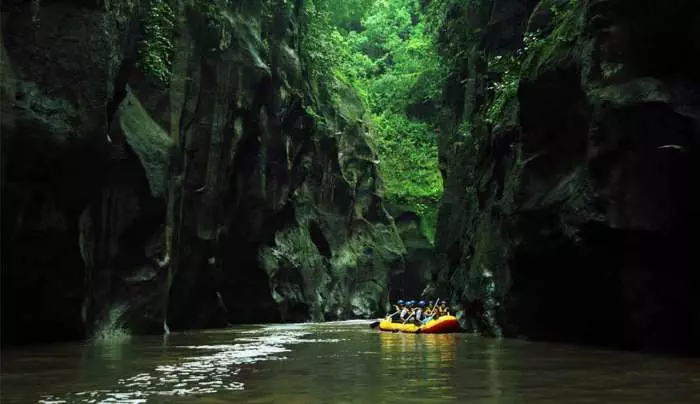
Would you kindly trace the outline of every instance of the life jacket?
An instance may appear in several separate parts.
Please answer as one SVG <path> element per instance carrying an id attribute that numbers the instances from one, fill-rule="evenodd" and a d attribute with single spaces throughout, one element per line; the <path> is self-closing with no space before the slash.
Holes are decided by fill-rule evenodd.
<path id="1" fill-rule="evenodd" d="M 405 319 L 408 315 L 408 308 L 404 307 L 401 311 L 399 316 L 401 319 Z"/>
<path id="2" fill-rule="evenodd" d="M 416 311 L 415 316 L 416 320 L 422 320 L 423 314 L 423 310 L 420 308 L 419 307 Z"/>

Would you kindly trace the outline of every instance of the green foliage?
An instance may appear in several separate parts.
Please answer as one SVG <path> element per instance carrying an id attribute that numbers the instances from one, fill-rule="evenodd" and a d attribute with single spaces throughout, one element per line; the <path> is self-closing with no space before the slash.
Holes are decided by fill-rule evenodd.
<path id="1" fill-rule="evenodd" d="M 320 84 L 329 84 L 333 82 L 333 70 L 340 62 L 342 51 L 342 46 L 339 40 L 336 30 L 332 28 L 328 11 L 323 0 L 319 1 L 307 0 L 303 11 L 307 21 L 305 26 L 306 31 L 302 37 L 302 42 L 301 47 L 303 51 L 302 57 L 306 59 L 312 82 Z"/>
<path id="2" fill-rule="evenodd" d="M 378 153 L 380 157 L 380 168 L 386 184 L 386 195 L 389 199 L 410 204 L 419 211 L 418 201 L 433 200 L 438 199 L 442 191 L 440 174 L 437 165 L 437 150 L 434 137 L 427 123 L 412 121 L 403 114 L 387 112 L 374 117 L 373 125 L 374 134 Z"/>
<path id="3" fill-rule="evenodd" d="M 546 4 L 554 15 L 555 19 L 554 21 L 555 25 L 560 25 L 563 20 L 567 19 L 580 3 L 580 0 L 569 0 L 565 3 L 557 2 L 552 1 L 554 0 L 545 0 Z"/>
<path id="4" fill-rule="evenodd" d="M 328 9 L 331 10 L 329 22 L 340 30 L 345 33 L 361 26 L 361 22 L 372 3 L 371 1 L 363 0 L 326 0 L 325 3 Z"/>
<path id="5" fill-rule="evenodd" d="M 494 92 L 493 99 L 486 112 L 486 121 L 492 124 L 498 119 L 508 101 L 516 96 L 517 90 L 519 83 L 521 71 L 524 59 L 528 55 L 535 49 L 539 49 L 544 42 L 539 31 L 534 33 L 526 33 L 523 39 L 523 47 L 508 55 L 498 55 L 489 59 L 488 64 L 488 71 L 499 74 L 501 78 L 488 88 Z"/>
<path id="6" fill-rule="evenodd" d="M 459 137 L 466 138 L 470 137 L 472 133 L 472 123 L 468 121 L 462 121 L 457 129 L 457 133 Z"/>
<path id="7" fill-rule="evenodd" d="M 549 35 L 545 35 L 541 32 L 530 32 L 525 34 L 522 47 L 508 54 L 491 55 L 488 59 L 488 72 L 497 74 L 499 78 L 496 82 L 490 84 L 489 88 L 492 92 L 492 101 L 488 104 L 485 116 L 487 122 L 493 124 L 499 119 L 509 100 L 516 96 L 521 74 L 532 59 L 547 60 L 549 54 L 560 44 L 574 41 L 578 33 L 571 22 L 577 15 L 576 11 L 579 10 L 579 0 L 569 0 L 565 2 L 550 0 L 543 0 L 542 5 L 550 10 L 554 16 L 551 25 L 553 29 Z M 427 8 L 426 15 L 431 34 L 436 38 L 436 43 L 444 64 L 457 80 L 462 80 L 465 73 L 466 54 L 479 47 L 483 30 L 476 22 L 480 17 L 477 12 L 484 9 L 477 0 L 468 1 L 452 0 L 433 0 Z"/>
<path id="8" fill-rule="evenodd" d="M 446 73 L 435 50 L 434 38 L 426 28 L 425 16 L 418 0 L 315 0 L 307 2 L 305 12 L 308 19 L 308 31 L 302 48 L 306 50 L 312 69 L 312 79 L 335 94 L 343 90 L 341 83 L 347 83 L 356 89 L 369 110 L 372 134 L 376 142 L 380 162 L 379 166 L 386 185 L 385 197 L 392 202 L 400 204 L 416 212 L 425 219 L 432 217 L 442 190 L 442 181 L 437 165 L 437 141 L 435 133 L 438 126 L 437 112 Z M 428 228 L 434 228 L 433 222 Z"/>
<path id="9" fill-rule="evenodd" d="M 139 44 L 139 53 L 141 65 L 145 74 L 160 83 L 167 84 L 170 78 L 174 48 L 175 24 L 176 18 L 174 10 L 169 4 L 172 0 L 147 0 L 143 25 L 143 37 Z M 223 47 L 226 39 L 230 40 L 230 31 L 227 36 L 225 29 L 228 25 L 223 10 L 225 3 L 212 0 L 190 0 L 185 3 L 189 22 L 199 46 L 204 52 L 217 50 Z M 268 5 L 264 1 L 261 5 Z"/>
<path id="10" fill-rule="evenodd" d="M 523 66 L 523 72 L 530 75 L 537 75 L 553 66 L 557 66 L 563 63 L 570 63 L 577 53 L 575 43 L 581 34 L 583 25 L 583 9 L 579 4 L 579 0 L 570 0 L 566 3 L 557 5 L 553 0 L 545 0 L 544 4 L 549 7 L 554 15 L 553 21 L 550 26 L 551 32 L 529 47 L 529 51 Z"/>
<path id="11" fill-rule="evenodd" d="M 407 107 L 427 102 L 436 103 L 440 99 L 444 74 L 437 56 L 433 50 L 433 45 L 423 30 L 423 25 L 419 24 L 414 27 L 414 32 L 404 40 L 388 44 L 388 48 L 379 60 L 378 70 L 380 74 L 372 75 L 367 83 L 370 97 L 370 105 L 374 113 L 378 114 L 386 110 L 397 113 L 406 112 Z"/>
<path id="12" fill-rule="evenodd" d="M 516 95 L 521 75 L 527 70 L 527 66 L 547 61 L 553 52 L 558 46 L 575 41 L 578 34 L 577 24 L 573 23 L 577 15 L 578 0 L 570 0 L 566 3 L 558 5 L 550 0 L 546 0 L 543 4 L 548 7 L 554 16 L 552 23 L 553 28 L 551 33 L 547 35 L 540 31 L 525 33 L 522 47 L 509 55 L 500 55 L 492 57 L 487 64 L 489 72 L 500 74 L 500 80 L 492 84 L 489 89 L 493 91 L 493 99 L 486 112 L 486 121 L 492 124 L 498 120 L 508 101 Z M 531 66 L 530 69 L 536 70 L 538 66 Z"/>
<path id="13" fill-rule="evenodd" d="M 189 13 L 191 26 L 201 51 L 205 52 L 215 52 L 223 49 L 230 44 L 231 38 L 231 25 L 225 16 L 227 7 L 226 2 L 213 0 L 191 0 L 187 5 L 186 11 Z M 260 1 L 259 7 L 263 7 L 267 6 L 267 1 Z"/>
<path id="14" fill-rule="evenodd" d="M 175 16 L 172 8 L 164 0 L 150 0 L 147 4 L 147 11 L 144 23 L 144 35 L 139 47 L 139 53 L 143 69 L 146 74 L 157 81 L 164 83 L 169 81 L 173 50 L 173 38 L 175 31 Z"/>
<path id="15" fill-rule="evenodd" d="M 434 40 L 444 65 L 452 75 L 461 75 L 463 63 L 465 59 L 464 55 L 479 38 L 482 32 L 482 28 L 466 29 L 464 28 L 472 25 L 469 21 L 469 13 L 462 10 L 470 5 L 465 0 L 432 0 L 426 10 L 426 25 L 431 36 Z"/>

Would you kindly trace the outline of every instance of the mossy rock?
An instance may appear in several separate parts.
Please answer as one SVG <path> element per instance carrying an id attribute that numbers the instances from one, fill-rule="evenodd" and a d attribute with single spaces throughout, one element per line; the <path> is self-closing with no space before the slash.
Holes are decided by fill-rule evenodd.
<path id="1" fill-rule="evenodd" d="M 136 153 L 144 168 L 151 190 L 152 195 L 156 197 L 163 195 L 165 187 L 170 152 L 174 142 L 168 135 L 151 117 L 131 91 L 129 90 L 119 109 L 119 119 L 120 127 L 124 134 L 126 141 Z"/>
<path id="2" fill-rule="evenodd" d="M 584 10 L 575 2 L 571 2 L 555 18 L 554 22 L 555 26 L 550 34 L 535 44 L 524 62 L 522 71 L 521 78 L 532 81 L 547 72 L 560 69 L 565 66 L 577 63 L 580 58 L 581 50 L 577 45 L 584 25 Z"/>
<path id="3" fill-rule="evenodd" d="M 334 100 L 339 113 L 348 123 L 352 123 L 362 121 L 364 114 L 364 107 L 361 98 L 355 89 L 349 85 L 341 81 L 336 79 L 336 85 L 339 87 L 337 93 L 337 99 Z"/>

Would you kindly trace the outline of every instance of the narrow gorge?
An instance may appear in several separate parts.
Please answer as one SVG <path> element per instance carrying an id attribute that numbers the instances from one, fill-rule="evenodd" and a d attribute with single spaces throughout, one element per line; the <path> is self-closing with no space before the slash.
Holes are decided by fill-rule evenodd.
<path id="1" fill-rule="evenodd" d="M 115 333 L 135 335 L 260 323 L 323 321 L 383 317 L 398 298 L 447 298 L 465 331 L 496 337 L 514 337 L 646 351 L 697 353 L 700 334 L 700 260 L 694 250 L 700 218 L 700 11 L 693 0 L 8 0 L 1 4 L 0 95 L 2 150 L 2 345 L 108 338 Z"/>
<path id="2" fill-rule="evenodd" d="M 2 328 L 4 344 L 94 337 L 113 329 L 139 334 L 246 323 L 338 319 L 381 315 L 388 305 L 389 293 L 421 293 L 406 263 L 410 256 L 401 237 L 417 238 L 413 220 L 397 221 L 384 208 L 376 155 L 363 119 L 363 106 L 354 90 L 338 80 L 331 89 L 321 81 L 304 48 L 309 24 L 303 1 L 204 1 L 80 2 L 46 1 L 3 1 L 2 40 L 3 231 Z"/>

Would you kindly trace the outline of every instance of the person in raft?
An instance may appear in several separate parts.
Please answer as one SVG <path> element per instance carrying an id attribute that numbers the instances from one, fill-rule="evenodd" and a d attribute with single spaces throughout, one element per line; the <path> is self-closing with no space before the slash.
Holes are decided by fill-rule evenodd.
<path id="1" fill-rule="evenodd" d="M 446 316 L 451 315 L 447 306 L 447 302 L 445 300 L 441 300 L 440 303 L 441 304 L 437 307 L 436 308 L 438 312 L 439 316 Z"/>
<path id="2" fill-rule="evenodd" d="M 413 311 L 413 309 L 414 301 L 410 300 L 408 301 L 407 301 L 403 311 L 401 312 L 400 316 L 400 320 L 405 321 L 410 317 Z"/>
<path id="3" fill-rule="evenodd" d="M 415 310 L 411 312 L 408 318 L 403 322 L 404 324 L 412 320 L 418 326 L 423 325 L 422 320 L 423 320 L 425 316 L 424 312 L 426 304 L 425 301 L 419 301 L 417 304 L 418 307 Z"/>
<path id="4" fill-rule="evenodd" d="M 407 311 L 404 300 L 398 300 L 396 304 L 394 306 L 395 310 L 396 311 L 386 316 L 392 319 L 392 321 L 397 321 L 403 317 L 401 316 L 408 312 Z"/>
<path id="5" fill-rule="evenodd" d="M 428 300 L 427 307 L 424 312 L 422 322 L 424 324 L 438 317 L 439 317 L 439 313 L 437 311 L 437 305 L 438 301 L 436 299 L 435 303 L 434 303 Z"/>
<path id="6" fill-rule="evenodd" d="M 404 324 L 409 321 L 415 317 L 416 309 L 416 301 L 412 300 L 411 300 L 406 303 L 407 308 L 407 312 L 405 314 L 401 319 Z"/>

